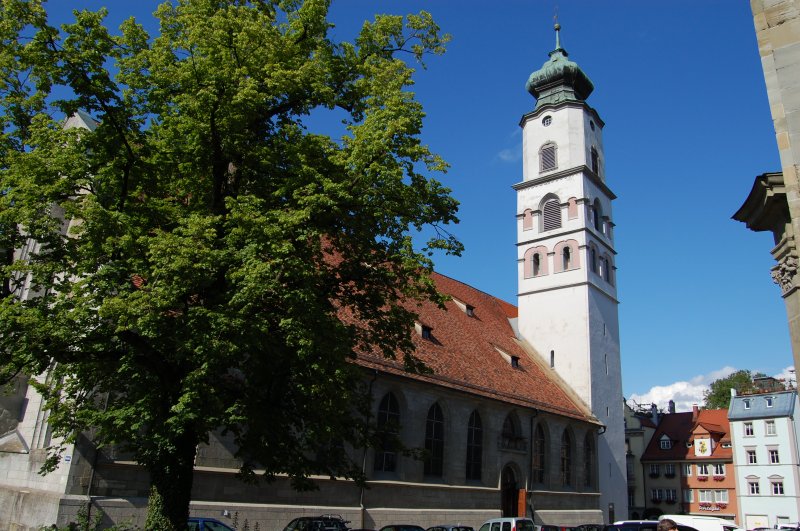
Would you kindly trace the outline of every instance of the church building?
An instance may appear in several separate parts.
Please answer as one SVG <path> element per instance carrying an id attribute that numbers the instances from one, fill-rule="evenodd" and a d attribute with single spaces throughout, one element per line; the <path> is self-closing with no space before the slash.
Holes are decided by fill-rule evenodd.
<path id="1" fill-rule="evenodd" d="M 444 275 L 433 274 L 438 290 L 450 297 L 443 310 L 431 302 L 414 307 L 419 319 L 412 324 L 417 357 L 433 370 L 431 374 L 408 374 L 400 362 L 372 353 L 358 353 L 354 362 L 361 366 L 372 395 L 372 421 L 400 427 L 397 434 L 406 448 L 425 450 L 422 459 L 390 447 L 349 449 L 368 479 L 365 487 L 343 479 L 316 477 L 317 491 L 294 493 L 285 477 L 259 486 L 242 483 L 235 475 L 239 466 L 229 439 L 215 434 L 197 452 L 191 514 L 215 517 L 236 528 L 282 529 L 293 517 L 340 513 L 353 528 L 376 528 L 393 523 L 432 525 L 457 522 L 477 529 L 484 520 L 501 516 L 528 516 L 538 524 L 568 525 L 609 523 L 627 517 L 627 486 L 612 201 L 616 198 L 606 182 L 602 136 L 604 121 L 586 101 L 593 89 L 592 82 L 561 46 L 556 24 L 556 46 L 543 66 L 531 74 L 525 87 L 536 100 L 534 108 L 522 117 L 523 161 L 521 181 L 513 187 L 517 195 L 516 223 L 517 237 L 518 307 Z M 20 378 L 9 396 L 0 401 L 0 527 L 66 525 L 87 502 L 110 523 L 144 524 L 149 480 L 144 469 L 113 447 L 96 450 L 85 437 L 69 449 L 55 473 L 42 477 L 37 474 L 49 441 L 47 415 L 35 390 Z M 68 124 L 92 130 L 93 121 L 81 113 Z M 19 252 L 34 252 L 34 245 Z"/>

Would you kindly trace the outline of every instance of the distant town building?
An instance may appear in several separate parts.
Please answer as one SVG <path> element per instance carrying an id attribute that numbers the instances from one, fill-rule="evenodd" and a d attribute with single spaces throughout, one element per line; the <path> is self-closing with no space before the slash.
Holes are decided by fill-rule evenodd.
<path id="1" fill-rule="evenodd" d="M 747 529 L 758 527 L 773 527 L 800 521 L 800 458 L 797 451 L 800 447 L 798 414 L 800 407 L 796 390 L 789 390 L 736 396 L 732 397 L 728 415 L 735 454 L 734 458 L 739 512 L 739 525 Z"/>
<path id="2" fill-rule="evenodd" d="M 660 419 L 656 429 L 641 459 L 645 477 L 645 505 L 644 518 L 653 518 L 664 513 L 681 513 L 699 515 L 710 515 L 734 520 L 736 516 L 736 486 L 733 474 L 733 454 L 727 410 L 700 410 L 695 406 L 692 412 L 664 414 Z"/>
<path id="3" fill-rule="evenodd" d="M 626 461 L 626 469 L 628 496 L 628 518 L 634 520 L 642 519 L 646 509 L 645 488 L 645 474 L 641 463 L 641 459 L 656 429 L 661 415 L 654 403 L 649 410 L 635 409 L 625 402 L 624 406 Z"/>

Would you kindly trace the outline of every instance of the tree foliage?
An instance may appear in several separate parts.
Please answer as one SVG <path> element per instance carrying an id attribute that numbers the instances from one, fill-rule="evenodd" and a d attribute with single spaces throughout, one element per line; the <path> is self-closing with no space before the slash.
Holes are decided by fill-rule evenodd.
<path id="1" fill-rule="evenodd" d="M 711 383 L 708 390 L 704 391 L 704 403 L 703 407 L 707 409 L 729 409 L 731 398 L 731 389 L 735 389 L 737 394 L 750 393 L 756 391 L 756 387 L 753 383 L 753 374 L 748 370 L 738 370 L 726 377 L 720 378 Z"/>
<path id="2" fill-rule="evenodd" d="M 405 61 L 443 52 L 446 39 L 428 14 L 378 17 L 364 25 L 354 43 L 330 39 L 326 0 L 181 0 L 158 7 L 159 33 L 153 36 L 131 18 L 115 32 L 104 26 L 104 12 L 76 11 L 74 23 L 52 28 L 41 0 L 0 0 L 1 139 L 0 145 L 0 243 L 4 281 L 0 303 L 0 376 L 48 373 L 38 387 L 46 398 L 54 434 L 70 443 L 78 432 L 92 427 L 98 444 L 124 444 L 152 474 L 150 523 L 162 529 L 186 524 L 196 446 L 214 430 L 226 430 L 235 436 L 245 478 L 264 468 L 267 480 L 286 473 L 301 488 L 311 472 L 359 478 L 340 442 L 363 447 L 369 435 L 362 419 L 368 405 L 358 369 L 349 361 L 359 350 L 378 349 L 388 356 L 401 355 L 410 369 L 420 369 L 409 335 L 414 309 L 401 301 L 425 298 L 441 301 L 430 279 L 432 252 L 460 253 L 460 243 L 443 228 L 456 221 L 457 203 L 431 173 L 445 171 L 446 163 L 419 140 L 424 112 L 409 90 L 414 69 Z M 321 111 L 343 117 L 344 133 L 339 139 L 313 130 L 309 117 Z M 97 118 L 96 129 L 63 129 L 63 118 L 80 110 Z M 430 236 L 419 248 L 411 241 L 412 232 L 423 230 Z M 19 297 L 24 288 L 37 296 Z M 57 464 L 57 448 L 48 466 Z"/>

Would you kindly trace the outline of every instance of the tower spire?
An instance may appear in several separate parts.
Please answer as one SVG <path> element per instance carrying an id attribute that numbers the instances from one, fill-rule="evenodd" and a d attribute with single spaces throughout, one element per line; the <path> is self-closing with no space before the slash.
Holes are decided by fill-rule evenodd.
<path id="1" fill-rule="evenodd" d="M 561 26 L 557 21 L 557 12 L 555 17 L 556 21 L 554 25 L 554 26 L 556 37 L 556 45 L 555 50 L 560 50 L 562 49 L 560 43 L 560 32 Z"/>

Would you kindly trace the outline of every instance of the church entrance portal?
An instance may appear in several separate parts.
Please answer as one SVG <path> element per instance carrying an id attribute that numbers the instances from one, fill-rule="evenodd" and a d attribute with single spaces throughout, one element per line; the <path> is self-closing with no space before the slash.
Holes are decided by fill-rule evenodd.
<path id="1" fill-rule="evenodd" d="M 518 488 L 515 474 L 513 470 L 510 466 L 505 466 L 502 472 L 501 479 L 501 505 L 503 517 L 514 517 L 518 516 L 517 512 L 518 500 Z"/>

